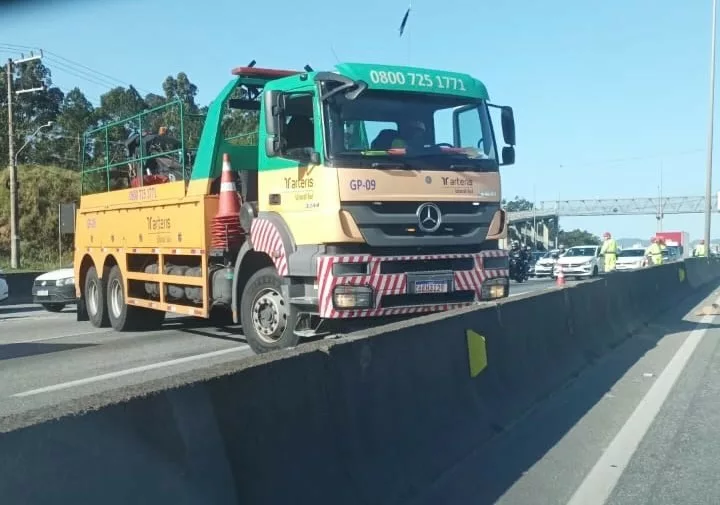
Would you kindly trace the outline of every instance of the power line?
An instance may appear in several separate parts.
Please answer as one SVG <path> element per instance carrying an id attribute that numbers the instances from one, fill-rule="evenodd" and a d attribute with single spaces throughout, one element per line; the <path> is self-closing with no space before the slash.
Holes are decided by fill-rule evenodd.
<path id="1" fill-rule="evenodd" d="M 114 83 L 111 87 L 115 87 L 120 84 L 125 87 L 134 86 L 137 90 L 146 94 L 152 92 L 145 89 L 139 88 L 133 85 L 127 81 L 100 71 L 56 53 L 45 49 L 44 52 L 48 61 L 63 64 L 66 66 L 77 67 L 73 70 L 86 74 L 96 74 L 100 80 L 107 82 Z M 15 51 L 26 50 L 36 50 L 36 48 L 29 46 L 5 43 L 0 43 L 0 48 L 10 49 Z"/>

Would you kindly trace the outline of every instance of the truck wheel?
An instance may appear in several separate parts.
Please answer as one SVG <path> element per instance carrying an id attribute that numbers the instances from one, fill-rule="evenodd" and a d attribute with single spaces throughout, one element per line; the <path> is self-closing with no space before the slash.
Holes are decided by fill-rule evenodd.
<path id="1" fill-rule="evenodd" d="M 125 290 L 123 278 L 120 268 L 117 265 L 112 267 L 108 276 L 107 285 L 107 301 L 108 313 L 110 324 L 115 331 L 127 331 L 133 328 L 134 323 L 137 319 L 129 317 L 131 311 L 125 300 Z"/>
<path id="2" fill-rule="evenodd" d="M 264 267 L 250 277 L 242 292 L 240 307 L 240 318 L 243 332 L 251 349 L 258 354 L 280 349 L 297 346 L 300 338 L 294 331 L 297 318 L 297 312 L 282 295 L 282 280 L 273 267 Z"/>
<path id="3" fill-rule="evenodd" d="M 107 312 L 105 281 L 99 278 L 95 267 L 91 266 L 87 271 L 84 286 L 84 292 L 85 304 L 89 321 L 95 328 L 101 328 L 109 326 L 109 320 Z"/>

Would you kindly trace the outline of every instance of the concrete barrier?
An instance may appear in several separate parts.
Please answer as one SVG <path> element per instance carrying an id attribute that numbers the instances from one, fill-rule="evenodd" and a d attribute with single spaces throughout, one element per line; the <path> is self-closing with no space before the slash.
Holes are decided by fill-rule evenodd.
<path id="1" fill-rule="evenodd" d="M 5 272 L 6 279 L 8 283 L 9 291 L 9 298 L 2 304 L 23 304 L 32 303 L 32 289 L 34 278 L 46 272 L 42 271 L 30 271 L 28 272 Z"/>
<path id="2" fill-rule="evenodd" d="M 542 294 L 530 294 L 476 308 L 418 318 L 411 323 L 397 323 L 337 340 L 308 343 L 294 349 L 246 359 L 59 404 L 0 420 L 0 495 L 10 503 L 55 503 L 58 497 L 75 504 L 96 503 L 285 503 L 404 504 L 422 498 L 429 485 L 563 384 L 599 356 L 704 285 L 715 285 L 720 277 L 720 261 L 696 259 L 635 272 L 621 273 Z"/>

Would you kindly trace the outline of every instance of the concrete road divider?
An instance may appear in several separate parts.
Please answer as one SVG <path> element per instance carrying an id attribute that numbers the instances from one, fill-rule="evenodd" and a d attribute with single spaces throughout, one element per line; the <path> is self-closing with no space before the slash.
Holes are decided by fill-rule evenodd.
<path id="1" fill-rule="evenodd" d="M 40 504 L 65 501 L 77 504 L 153 503 L 262 504 L 285 503 L 400 504 L 420 502 L 432 483 L 562 385 L 600 355 L 703 286 L 720 281 L 720 261 L 695 259 L 634 272 L 618 273 L 562 289 L 525 295 L 476 308 L 424 317 L 346 336 L 342 339 L 308 343 L 294 349 L 207 368 L 75 400 L 0 420 L 0 494 L 7 503 Z"/>
<path id="2" fill-rule="evenodd" d="M 32 303 L 32 289 L 34 278 L 46 272 L 42 271 L 30 271 L 28 272 L 5 272 L 6 279 L 8 283 L 9 291 L 9 298 L 2 304 L 21 304 Z"/>

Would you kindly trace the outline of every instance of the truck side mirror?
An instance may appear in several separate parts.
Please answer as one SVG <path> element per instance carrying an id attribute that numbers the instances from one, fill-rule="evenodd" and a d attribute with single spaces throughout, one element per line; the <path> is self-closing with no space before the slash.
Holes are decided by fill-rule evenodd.
<path id="1" fill-rule="evenodd" d="M 515 162 L 515 148 L 512 146 L 505 146 L 502 150 L 502 165 L 513 165 Z"/>
<path id="2" fill-rule="evenodd" d="M 504 141 L 506 145 L 511 146 L 516 146 L 515 125 L 513 109 L 508 106 L 502 106 L 501 119 L 503 134 Z"/>
<path id="3" fill-rule="evenodd" d="M 264 94 L 264 111 L 265 127 L 267 135 L 265 146 L 267 157 L 274 157 L 278 155 L 280 150 L 280 146 L 279 142 L 282 135 L 282 127 L 284 124 L 285 95 L 279 91 L 266 91 Z"/>

